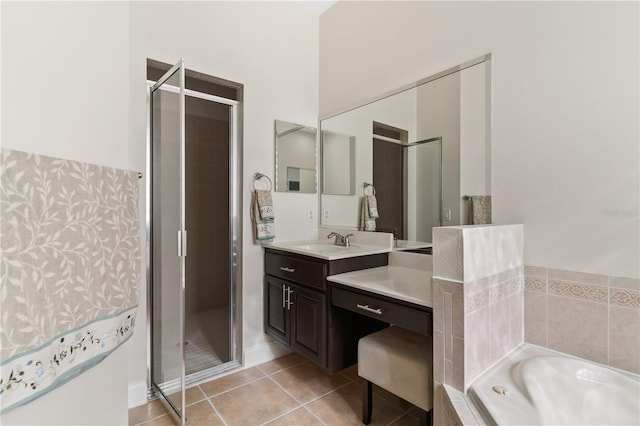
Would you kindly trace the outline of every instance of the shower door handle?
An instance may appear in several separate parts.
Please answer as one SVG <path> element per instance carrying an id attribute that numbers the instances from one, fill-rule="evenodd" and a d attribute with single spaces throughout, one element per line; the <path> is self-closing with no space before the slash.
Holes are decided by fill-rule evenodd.
<path id="1" fill-rule="evenodd" d="M 178 230 L 178 257 L 186 257 L 187 255 L 187 232 L 186 230 L 182 231 Z"/>

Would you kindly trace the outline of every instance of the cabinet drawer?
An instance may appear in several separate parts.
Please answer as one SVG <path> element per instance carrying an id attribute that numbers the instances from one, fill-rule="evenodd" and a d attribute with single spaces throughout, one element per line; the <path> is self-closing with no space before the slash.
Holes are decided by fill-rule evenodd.
<path id="1" fill-rule="evenodd" d="M 432 335 L 432 313 L 430 309 L 400 301 L 391 301 L 369 293 L 352 291 L 345 288 L 332 285 L 332 304 L 336 306 L 392 324 L 400 326 L 413 331 L 427 335 Z"/>
<path id="2" fill-rule="evenodd" d="M 318 262 L 288 255 L 267 251 L 265 255 L 265 269 L 267 274 L 294 282 L 324 290 L 326 290 L 326 263 Z"/>

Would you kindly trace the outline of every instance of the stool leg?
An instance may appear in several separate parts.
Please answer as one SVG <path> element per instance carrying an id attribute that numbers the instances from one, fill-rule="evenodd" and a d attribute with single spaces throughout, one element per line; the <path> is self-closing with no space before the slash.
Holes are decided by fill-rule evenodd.
<path id="1" fill-rule="evenodd" d="M 363 380 L 362 385 L 362 420 L 363 424 L 367 425 L 371 423 L 372 407 L 372 383 L 367 380 Z"/>

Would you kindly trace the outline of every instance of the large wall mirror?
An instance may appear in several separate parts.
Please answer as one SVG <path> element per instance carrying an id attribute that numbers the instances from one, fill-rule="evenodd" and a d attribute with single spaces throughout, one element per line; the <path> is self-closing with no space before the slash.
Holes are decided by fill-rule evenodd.
<path id="1" fill-rule="evenodd" d="M 299 124 L 276 120 L 275 125 L 275 191 L 282 192 L 315 193 L 317 189 L 317 172 L 316 168 L 317 160 L 317 129 Z"/>
<path id="2" fill-rule="evenodd" d="M 491 124 L 490 95 L 491 67 L 490 54 L 427 78 L 361 106 L 321 119 L 323 182 L 335 180 L 354 182 L 355 187 L 353 191 L 333 192 L 323 190 L 321 196 L 321 225 L 360 229 L 360 199 L 375 192 L 379 216 L 376 222 L 376 231 L 394 233 L 399 240 L 432 242 L 432 228 L 438 226 L 451 226 L 471 223 L 470 196 L 491 196 Z M 326 155 L 332 148 L 326 149 L 325 136 L 342 135 L 353 144 L 353 160 L 336 167 Z"/>

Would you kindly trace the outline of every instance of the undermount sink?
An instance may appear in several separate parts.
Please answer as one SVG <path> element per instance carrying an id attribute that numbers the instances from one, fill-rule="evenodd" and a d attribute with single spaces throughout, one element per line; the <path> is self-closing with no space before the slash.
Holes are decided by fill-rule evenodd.
<path id="1" fill-rule="evenodd" d="M 336 245 L 331 241 L 314 240 L 312 241 L 277 242 L 269 244 L 270 247 L 286 251 L 330 260 L 388 252 L 391 251 L 389 247 L 357 244 L 351 244 L 349 247 Z"/>

